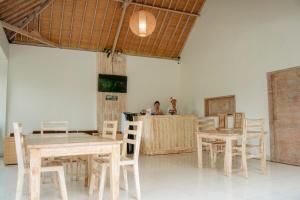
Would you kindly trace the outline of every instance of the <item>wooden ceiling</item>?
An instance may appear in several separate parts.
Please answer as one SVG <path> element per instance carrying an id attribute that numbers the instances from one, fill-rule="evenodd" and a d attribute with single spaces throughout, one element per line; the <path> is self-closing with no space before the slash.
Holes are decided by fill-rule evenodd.
<path id="1" fill-rule="evenodd" d="M 113 50 L 127 54 L 134 55 L 176 59 L 179 57 L 190 32 L 204 4 L 205 0 L 135 0 L 128 2 L 125 5 L 123 0 L 5 0 L 0 3 L 0 19 L 10 42 L 18 44 L 49 46 L 70 49 L 75 49 L 91 51 L 109 51 Z M 132 14 L 142 8 L 153 13 L 157 20 L 157 24 L 155 30 L 152 35 L 144 38 L 139 37 L 133 34 L 129 27 L 129 21 Z"/>

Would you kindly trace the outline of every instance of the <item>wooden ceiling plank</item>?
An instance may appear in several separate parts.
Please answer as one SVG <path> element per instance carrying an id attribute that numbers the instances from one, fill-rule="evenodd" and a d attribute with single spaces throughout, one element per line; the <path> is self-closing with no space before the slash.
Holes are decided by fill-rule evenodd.
<path id="1" fill-rule="evenodd" d="M 34 2 L 28 1 L 28 4 L 27 2 L 26 7 L 24 3 L 24 7 L 21 8 L 13 14 L 5 18 L 0 18 L 3 20 L 9 23 L 14 24 L 21 20 L 25 17 L 32 13 L 34 10 L 34 8 L 40 5 L 40 2 Z"/>
<path id="2" fill-rule="evenodd" d="M 172 21 L 172 17 L 174 13 L 171 13 L 171 15 L 167 23 L 166 27 L 161 35 L 162 36 L 158 38 L 161 38 L 159 41 L 158 45 L 156 49 L 157 49 L 157 53 L 159 49 L 162 41 L 163 41 L 164 38 L 167 30 L 169 26 L 171 21 Z M 177 9 L 178 5 L 178 4 L 180 1 L 181 0 L 177 0 L 175 7 L 175 11 Z"/>
<path id="3" fill-rule="evenodd" d="M 52 27 L 53 13 L 54 1 L 52 1 L 51 5 L 50 18 L 49 22 L 49 26 L 48 31 L 49 29 L 48 38 L 50 41 L 51 39 L 51 33 Z"/>
<path id="4" fill-rule="evenodd" d="M 25 20 L 21 22 L 16 24 L 16 26 L 17 26 L 23 29 L 25 27 L 34 19 L 38 16 L 40 16 L 41 13 L 54 1 L 52 0 L 48 0 L 46 1 L 39 6 L 41 7 L 36 8 L 32 14 L 28 16 Z M 16 33 L 12 33 L 14 34 L 10 35 L 9 39 L 11 40 L 15 37 Z M 40 29 L 40 19 L 39 21 L 39 31 Z"/>
<path id="5" fill-rule="evenodd" d="M 34 40 L 41 42 L 41 43 L 46 44 L 52 47 L 58 47 L 58 45 L 48 40 L 33 34 L 20 28 L 13 25 L 7 23 L 3 21 L 0 21 L 3 27 L 7 29 L 18 33 Z"/>
<path id="6" fill-rule="evenodd" d="M 184 23 L 183 29 L 182 29 L 180 34 L 177 40 L 175 41 L 177 41 L 175 47 L 174 47 L 172 52 L 171 57 L 174 58 L 174 55 L 178 46 L 178 45 L 181 40 L 183 33 L 184 33 L 189 22 L 191 17 L 189 15 L 188 20 L 187 18 L 185 25 Z M 195 3 L 192 9 L 192 13 L 194 11 L 198 2 L 199 1 L 195 1 Z"/>
<path id="7" fill-rule="evenodd" d="M 145 54 L 145 50 L 149 43 L 150 39 L 153 35 L 150 35 L 150 37 L 149 35 L 145 46 L 144 47 L 143 51 L 141 52 L 144 54 Z M 161 11 L 160 9 L 155 17 L 157 21 L 161 13 Z M 165 0 L 163 0 L 161 6 L 163 6 Z"/>
<path id="8" fill-rule="evenodd" d="M 168 37 L 168 41 L 166 46 L 165 49 L 164 49 L 162 54 L 164 54 L 167 50 L 169 46 L 170 41 L 172 41 L 177 31 L 178 31 L 179 25 L 181 22 L 184 15 L 182 14 L 180 17 L 180 18 L 176 25 L 175 29 L 172 33 L 171 37 Z M 187 0 L 187 1 L 185 5 L 183 10 L 185 11 L 190 1 L 191 0 Z"/>
<path id="9" fill-rule="evenodd" d="M 150 54 L 153 52 L 155 45 L 160 37 L 159 37 L 161 32 L 163 28 L 167 17 L 169 13 L 167 11 L 163 18 L 163 20 L 160 27 L 155 39 L 150 51 Z M 170 8 L 173 0 L 171 0 L 168 7 Z"/>
<path id="10" fill-rule="evenodd" d="M 134 2 L 133 1 L 129 4 L 131 4 L 143 7 L 153 8 L 158 9 L 164 11 L 171 12 L 179 14 L 182 14 L 190 16 L 197 16 L 195 17 L 199 16 L 199 15 L 192 12 L 188 12 L 176 10 L 174 10 L 170 8 L 160 7 L 147 4 L 144 3 Z M 125 0 L 113 0 L 116 1 L 124 3 Z"/>
<path id="11" fill-rule="evenodd" d="M 107 13 L 108 13 L 108 9 L 110 1 L 111 0 L 106 0 L 106 6 L 103 20 L 101 26 L 100 33 L 98 37 L 98 39 L 97 50 L 99 51 L 101 40 L 102 35 L 104 26 L 104 22 L 106 21 Z"/>
<path id="12" fill-rule="evenodd" d="M 63 0 L 62 4 L 61 13 L 61 20 L 59 34 L 59 45 L 61 45 L 61 40 L 62 32 L 64 17 L 65 4 L 65 0 Z"/>
<path id="13" fill-rule="evenodd" d="M 130 30 L 129 24 L 128 26 L 123 42 L 121 48 L 122 52 L 124 50 L 124 46 L 126 41 L 127 41 L 127 39 L 129 32 L 129 28 Z M 131 15 L 135 12 L 136 6 L 135 4 L 133 10 L 133 11 Z"/>
<path id="14" fill-rule="evenodd" d="M 73 29 L 74 17 L 74 12 L 76 9 L 76 2 L 77 1 L 73 0 L 72 13 L 70 27 L 69 35 L 68 42 L 68 47 L 70 47 L 71 43 Z"/>
<path id="15" fill-rule="evenodd" d="M 89 42 L 88 46 L 90 49 L 91 45 L 91 42 L 93 34 L 95 22 L 98 9 L 99 1 L 100 0 L 96 0 L 96 4 L 93 16 L 93 20 L 92 25 L 90 32 Z"/>
<path id="16" fill-rule="evenodd" d="M 88 1 L 89 0 L 85 0 L 84 12 L 83 13 L 81 23 L 80 33 L 79 40 L 77 44 L 77 48 L 80 47 L 82 38 L 83 27 L 84 25 L 86 12 Z"/>
<path id="17" fill-rule="evenodd" d="M 112 49 L 111 53 L 112 59 L 113 59 L 116 47 L 119 37 L 121 30 L 125 15 L 128 5 L 130 2 L 131 1 L 127 0 L 123 3 L 122 7 L 123 6 L 120 20 L 119 21 L 119 22 L 116 33 L 114 40 Z"/>
<path id="18" fill-rule="evenodd" d="M 6 6 L 4 6 L 0 8 L 0 15 L 2 20 L 2 18 L 4 13 L 12 13 L 10 12 L 9 11 L 13 10 L 14 13 L 14 10 L 14 9 L 20 5 L 27 1 L 28 0 L 20 0 L 18 1 L 19 0 L 15 1 Z"/>
<path id="19" fill-rule="evenodd" d="M 187 36 L 184 40 L 183 43 L 183 47 L 184 45 L 185 44 L 187 40 L 189 35 L 190 35 L 191 31 L 195 25 L 196 20 L 195 19 L 191 27 Z M 200 15 L 202 8 L 203 8 L 206 1 L 207 0 L 203 0 L 202 2 L 201 0 L 201 6 L 199 10 L 199 15 Z M 182 52 L 183 48 L 181 48 L 179 52 L 178 56 L 179 58 Z"/>
<path id="20" fill-rule="evenodd" d="M 104 47 L 105 49 L 107 46 L 107 44 L 112 31 L 112 28 L 114 20 L 116 15 L 115 16 L 116 12 L 117 8 L 118 8 L 118 4 L 115 4 L 113 15 L 112 19 L 111 20 L 111 24 L 110 22 L 108 37 L 106 39 Z"/>

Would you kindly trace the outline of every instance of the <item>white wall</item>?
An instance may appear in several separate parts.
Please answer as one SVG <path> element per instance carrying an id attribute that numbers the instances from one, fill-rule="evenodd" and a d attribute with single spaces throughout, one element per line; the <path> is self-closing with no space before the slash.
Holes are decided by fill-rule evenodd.
<path id="1" fill-rule="evenodd" d="M 17 45 L 10 45 L 10 49 L 8 107 L 8 126 L 10 131 L 12 130 L 11 123 L 14 121 L 20 121 L 24 123 L 24 129 L 28 132 L 39 129 L 39 124 L 41 120 L 69 120 L 71 129 L 96 129 L 96 102 L 97 86 L 96 61 L 97 63 L 96 53 L 70 50 Z M 128 90 L 128 111 L 133 112 L 138 112 L 144 108 L 152 107 L 154 100 L 160 100 L 165 111 L 166 109 L 169 96 L 178 96 L 179 72 L 179 66 L 175 61 L 129 56 L 127 60 Z"/>
<path id="2" fill-rule="evenodd" d="M 148 108 L 153 108 L 153 104 L 156 100 L 160 101 L 162 110 L 166 113 L 169 105 L 169 98 L 172 96 L 178 97 L 179 95 L 180 66 L 175 61 L 152 58 L 140 57 L 132 56 L 128 56 L 127 59 L 128 90 L 128 111 L 133 112 L 139 112 L 143 109 Z"/>
<path id="3" fill-rule="evenodd" d="M 66 50 L 50 48 L 16 45 L 10 45 L 9 75 L 8 86 L 8 125 L 10 132 L 12 129 L 11 125 L 13 121 L 19 121 L 24 123 L 24 131 L 30 131 L 39 129 L 41 120 L 69 120 L 71 129 L 96 129 L 96 75 L 96 53 L 71 50 Z"/>
<path id="4" fill-rule="evenodd" d="M 204 114 L 204 98 L 218 96 L 236 94 L 236 110 L 246 112 L 246 117 L 262 117 L 266 119 L 266 127 L 268 131 L 268 107 L 267 84 L 266 73 L 274 70 L 296 66 L 300 66 L 300 1 L 292 0 L 228 0 L 224 1 L 216 0 L 207 0 L 201 16 L 197 21 L 183 53 L 183 67 L 181 68 L 182 80 L 181 95 L 190 97 L 185 99 L 185 110 L 202 115 Z M 269 137 L 266 142 L 269 143 Z"/>
<path id="5" fill-rule="evenodd" d="M 8 42 L 1 24 L 0 25 L 0 154 L 2 154 L 3 137 L 4 137 L 6 130 L 6 109 L 7 89 L 7 78 L 8 60 L 8 56 L 9 56 L 8 52 L 8 48 L 9 44 Z"/>

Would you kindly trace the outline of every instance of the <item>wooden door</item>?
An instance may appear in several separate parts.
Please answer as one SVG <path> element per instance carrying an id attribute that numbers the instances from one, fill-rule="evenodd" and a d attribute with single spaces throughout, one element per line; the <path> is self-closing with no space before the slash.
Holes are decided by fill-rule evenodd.
<path id="1" fill-rule="evenodd" d="M 270 124 L 271 136 L 271 157 L 272 161 L 296 165 L 300 165 L 300 67 L 297 67 L 289 69 L 268 73 L 269 107 Z"/>

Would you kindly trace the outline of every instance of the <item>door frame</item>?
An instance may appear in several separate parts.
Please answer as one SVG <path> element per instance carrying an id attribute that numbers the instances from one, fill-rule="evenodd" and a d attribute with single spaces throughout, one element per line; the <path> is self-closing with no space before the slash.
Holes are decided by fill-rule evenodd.
<path id="1" fill-rule="evenodd" d="M 295 70 L 296 69 L 300 69 L 300 66 L 296 66 L 298 67 L 294 67 L 283 69 L 270 72 L 267 73 L 267 79 L 268 95 L 269 113 L 269 120 L 270 138 L 270 147 L 271 161 L 278 162 L 277 156 L 276 153 L 276 137 L 274 125 L 274 104 L 272 82 L 272 77 L 277 74 L 282 72 Z"/>

